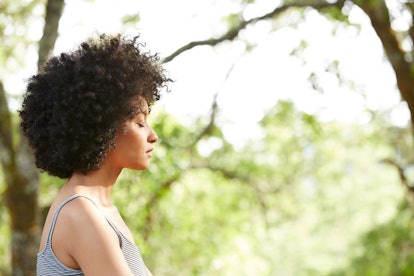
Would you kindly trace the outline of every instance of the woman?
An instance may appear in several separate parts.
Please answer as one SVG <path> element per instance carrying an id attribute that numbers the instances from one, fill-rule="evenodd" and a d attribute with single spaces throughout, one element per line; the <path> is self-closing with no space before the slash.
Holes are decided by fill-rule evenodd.
<path id="1" fill-rule="evenodd" d="M 34 151 L 37 167 L 51 175 L 67 179 L 51 206 L 44 225 L 37 261 L 37 275 L 151 275 L 144 263 L 130 231 L 110 198 L 111 192 L 121 171 L 125 168 L 136 170 L 145 170 L 149 165 L 154 143 L 158 140 L 157 135 L 148 124 L 147 120 L 152 104 L 160 99 L 160 91 L 170 80 L 158 63 L 158 57 L 142 50 L 142 44 L 137 43 L 137 38 L 129 38 L 119 35 L 106 35 L 102 34 L 89 39 L 73 51 L 51 58 L 44 67 L 43 71 L 29 79 L 20 114 L 22 121 L 22 129 Z"/>

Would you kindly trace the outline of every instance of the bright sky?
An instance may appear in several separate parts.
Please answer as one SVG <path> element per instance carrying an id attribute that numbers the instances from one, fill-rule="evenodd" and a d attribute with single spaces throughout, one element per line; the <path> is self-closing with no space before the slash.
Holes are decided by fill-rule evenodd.
<path id="1" fill-rule="evenodd" d="M 177 81 L 171 86 L 172 92 L 163 96 L 162 103 L 168 111 L 185 121 L 203 114 L 208 114 L 214 94 L 220 91 L 218 100 L 221 107 L 221 118 L 227 138 L 236 143 L 240 141 L 240 137 L 248 138 L 256 135 L 257 123 L 265 111 L 273 106 L 281 98 L 294 100 L 299 108 L 310 113 L 318 112 L 326 120 L 336 119 L 363 122 L 366 118 L 364 111 L 365 106 L 372 108 L 389 108 L 399 103 L 399 97 L 391 68 L 384 60 L 382 49 L 367 20 L 361 13 L 356 10 L 351 13 L 351 19 L 363 26 L 359 33 L 355 30 L 346 32 L 342 27 L 334 39 L 331 35 L 333 29 L 331 24 L 315 12 L 308 15 L 306 24 L 301 24 L 294 30 L 285 19 L 275 23 L 263 22 L 250 27 L 241 34 L 242 38 L 258 46 L 248 53 L 244 52 L 245 44 L 241 42 L 223 43 L 214 49 L 205 46 L 196 48 L 185 53 L 166 65 L 171 77 Z M 201 1 L 181 0 L 146 0 L 140 1 L 128 0 L 110 1 L 98 0 L 94 1 L 72 0 L 67 2 L 60 24 L 60 35 L 55 49 L 56 53 L 70 49 L 95 31 L 104 32 L 118 32 L 124 30 L 119 19 L 126 15 L 140 14 L 139 26 L 129 26 L 124 32 L 132 34 L 139 34 L 152 52 L 159 52 L 163 58 L 190 41 L 201 40 L 222 34 L 226 29 L 221 18 L 226 14 L 237 11 L 237 6 L 229 1 L 205 0 Z M 364 92 L 365 97 L 340 84 L 333 74 L 323 73 L 327 64 L 334 60 L 338 60 L 341 73 L 346 79 L 351 80 Z M 261 0 L 246 10 L 245 17 L 261 15 L 274 8 L 278 1 Z M 320 80 L 326 94 L 319 93 L 312 90 L 307 78 L 312 69 L 322 73 Z M 393 120 L 397 125 L 406 125 L 408 118 L 408 111 L 404 104 L 400 104 L 400 108 L 396 109 Z M 303 54 L 306 63 L 289 54 L 300 43 L 301 39 L 308 41 L 308 47 Z M 34 24 L 33 37 L 41 37 L 41 27 Z M 271 32 L 272 24 L 280 26 L 279 31 Z M 226 75 L 234 63 L 234 67 L 226 81 Z"/>

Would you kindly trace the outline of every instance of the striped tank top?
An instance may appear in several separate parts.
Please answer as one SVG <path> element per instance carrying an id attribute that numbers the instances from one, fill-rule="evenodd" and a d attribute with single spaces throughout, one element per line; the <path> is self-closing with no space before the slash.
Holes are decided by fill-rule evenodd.
<path id="1" fill-rule="evenodd" d="M 59 213 L 64 205 L 78 197 L 83 197 L 91 201 L 94 205 L 98 207 L 93 200 L 88 197 L 81 195 L 74 195 L 59 205 L 53 217 L 52 222 L 47 237 L 45 247 L 37 256 L 37 276 L 48 276 L 65 275 L 78 276 L 84 275 L 82 271 L 69 268 L 62 264 L 55 255 L 51 246 L 51 240 L 56 221 Z M 142 257 L 136 244 L 128 240 L 110 220 L 106 219 L 117 235 L 120 243 L 120 247 L 127 262 L 131 270 L 135 276 L 147 276 L 147 270 L 142 258 Z"/>

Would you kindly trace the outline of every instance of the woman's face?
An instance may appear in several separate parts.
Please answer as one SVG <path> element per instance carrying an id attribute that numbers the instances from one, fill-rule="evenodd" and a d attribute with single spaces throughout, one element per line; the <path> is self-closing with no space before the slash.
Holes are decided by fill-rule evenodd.
<path id="1" fill-rule="evenodd" d="M 145 170 L 150 164 L 151 153 L 153 149 L 153 145 L 158 139 L 158 137 L 151 127 L 148 125 L 147 118 L 149 114 L 148 104 L 144 100 L 142 111 L 134 118 L 126 122 L 122 131 L 119 131 L 115 140 L 115 148 L 108 152 L 106 160 L 107 163 L 111 163 L 112 166 L 120 168 L 127 168 L 137 170 Z"/>

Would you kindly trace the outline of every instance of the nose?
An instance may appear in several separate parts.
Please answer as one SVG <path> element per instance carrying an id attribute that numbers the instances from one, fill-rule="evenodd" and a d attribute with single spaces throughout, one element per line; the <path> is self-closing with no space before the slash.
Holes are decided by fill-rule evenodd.
<path id="1" fill-rule="evenodd" d="M 158 137 L 154 130 L 151 128 L 150 127 L 150 132 L 148 138 L 148 142 L 153 143 L 157 142 L 158 141 Z"/>

